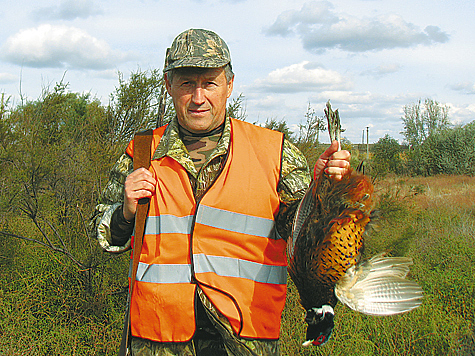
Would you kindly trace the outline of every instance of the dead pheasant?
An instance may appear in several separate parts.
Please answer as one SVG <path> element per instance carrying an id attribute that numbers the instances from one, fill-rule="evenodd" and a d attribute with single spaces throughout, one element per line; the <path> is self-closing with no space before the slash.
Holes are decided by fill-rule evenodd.
<path id="1" fill-rule="evenodd" d="M 363 246 L 363 236 L 371 219 L 373 186 L 369 178 L 359 172 L 352 170 L 339 181 L 323 173 L 317 180 L 313 180 L 298 208 L 295 218 L 291 237 L 288 242 L 289 273 L 298 290 L 301 304 L 307 312 L 305 320 L 308 324 L 305 346 L 312 345 L 321 345 L 328 341 L 334 325 L 334 308 L 338 299 L 353 310 L 372 315 L 390 315 L 402 313 L 415 308 L 421 304 L 422 291 L 418 284 L 406 279 L 412 259 L 404 257 L 386 257 L 379 255 L 365 262 L 359 261 Z M 340 121 L 338 111 L 333 112 L 328 101 L 325 113 L 327 118 L 331 141 L 340 139 Z"/>

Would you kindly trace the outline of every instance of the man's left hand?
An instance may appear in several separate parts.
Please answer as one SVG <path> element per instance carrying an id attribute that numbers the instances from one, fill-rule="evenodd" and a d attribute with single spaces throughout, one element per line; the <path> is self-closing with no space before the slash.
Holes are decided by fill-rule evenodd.
<path id="1" fill-rule="evenodd" d="M 321 155 L 317 161 L 314 168 L 314 179 L 316 180 L 322 173 L 324 171 L 331 176 L 340 181 L 344 175 L 349 171 L 350 165 L 350 160 L 351 156 L 350 152 L 346 150 L 342 150 L 338 151 L 338 141 L 335 140 Z"/>

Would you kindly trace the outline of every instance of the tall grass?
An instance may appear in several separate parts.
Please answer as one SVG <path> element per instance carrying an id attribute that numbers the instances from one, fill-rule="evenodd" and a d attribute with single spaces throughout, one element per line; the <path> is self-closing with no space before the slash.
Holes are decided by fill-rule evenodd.
<path id="1" fill-rule="evenodd" d="M 102 284 L 96 283 L 92 291 L 84 271 L 80 271 L 67 260 L 59 257 L 47 249 L 25 241 L 2 237 L 0 241 L 0 279 L 2 283 L 0 290 L 0 356 L 101 355 L 116 355 L 121 332 L 126 294 L 113 293 L 126 283 L 127 257 L 111 260 L 103 271 L 95 271 L 97 279 L 102 278 Z"/>
<path id="2" fill-rule="evenodd" d="M 410 278 L 418 281 L 423 288 L 425 297 L 421 307 L 407 314 L 389 317 L 375 317 L 359 314 L 340 304 L 336 308 L 335 328 L 330 342 L 319 348 L 304 348 L 300 346 L 305 336 L 304 312 L 299 304 L 295 287 L 290 280 L 286 307 L 284 311 L 281 342 L 282 355 L 475 355 L 474 324 L 475 306 L 475 177 L 435 177 L 402 179 L 389 177 L 375 185 L 380 217 L 366 240 L 366 257 L 384 251 L 391 255 L 412 257 L 414 261 Z M 47 250 L 27 242 L 8 238 L 0 238 L 0 356 L 99 355 L 116 355 L 121 332 L 126 294 L 117 293 L 126 283 L 127 255 L 112 260 L 100 271 L 96 271 L 96 287 L 90 290 L 85 286 L 86 280 L 66 262 Z"/>
<path id="3" fill-rule="evenodd" d="M 412 257 L 414 261 L 410 278 L 419 282 L 424 291 L 424 300 L 421 307 L 404 315 L 385 317 L 366 316 L 352 311 L 340 304 L 336 308 L 335 329 L 331 340 L 322 347 L 305 349 L 300 346 L 305 337 L 304 314 L 297 301 L 298 297 L 294 286 L 290 281 L 288 300 L 284 314 L 282 336 L 283 355 L 475 355 L 474 324 L 475 304 L 475 178 L 460 176 L 441 176 L 437 177 L 401 179 L 389 178 L 376 184 L 376 193 L 378 200 L 379 219 L 366 239 L 365 257 L 384 251 L 391 255 Z"/>

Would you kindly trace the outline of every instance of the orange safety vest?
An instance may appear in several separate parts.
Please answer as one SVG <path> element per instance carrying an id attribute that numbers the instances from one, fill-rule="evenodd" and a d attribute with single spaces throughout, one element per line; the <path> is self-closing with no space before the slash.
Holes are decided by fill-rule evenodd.
<path id="1" fill-rule="evenodd" d="M 151 198 L 149 215 L 146 221 L 145 234 L 131 302 L 131 332 L 133 336 L 163 342 L 182 342 L 191 340 L 195 331 L 195 294 L 197 284 L 217 309 L 228 319 L 235 334 L 243 338 L 262 339 L 279 339 L 281 314 L 285 303 L 287 272 L 287 263 L 285 254 L 286 242 L 276 234 L 274 219 L 280 204 L 277 188 L 280 176 L 283 134 L 265 129 L 231 118 L 231 140 L 224 168 L 199 202 L 195 201 L 187 171 L 175 160 L 167 156 L 152 161 L 150 170 L 157 180 L 156 194 Z M 152 145 L 152 156 L 166 128 L 162 127 L 155 130 Z M 126 150 L 132 156 L 133 146 L 132 142 Z"/>

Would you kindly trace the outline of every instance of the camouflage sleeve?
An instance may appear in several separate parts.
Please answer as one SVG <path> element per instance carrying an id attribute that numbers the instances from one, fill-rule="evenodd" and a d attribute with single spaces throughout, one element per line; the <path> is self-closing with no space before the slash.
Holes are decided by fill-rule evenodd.
<path id="1" fill-rule="evenodd" d="M 288 140 L 284 140 L 281 179 L 278 188 L 281 204 L 276 220 L 276 225 L 279 235 L 286 239 L 290 236 L 294 215 L 300 201 L 311 182 L 311 176 L 305 156 Z"/>
<path id="2" fill-rule="evenodd" d="M 112 215 L 116 209 L 122 206 L 124 190 L 124 184 L 126 177 L 133 171 L 133 161 L 128 155 L 123 154 L 115 164 L 110 173 L 109 180 L 106 185 L 99 200 L 99 204 L 96 206 L 95 211 L 91 220 L 91 228 L 93 229 L 102 248 L 108 252 L 120 253 L 126 251 L 130 245 L 130 239 L 122 246 L 116 246 L 112 245 L 111 226 Z"/>

